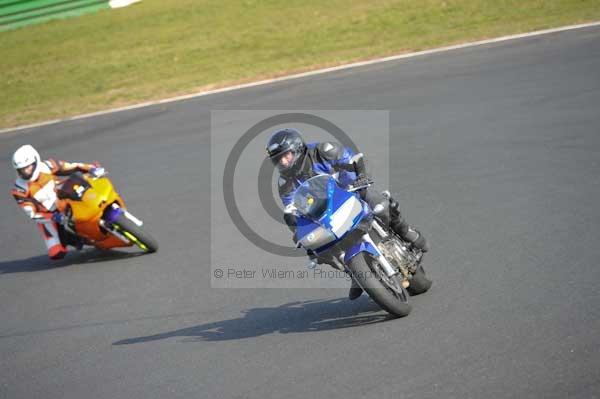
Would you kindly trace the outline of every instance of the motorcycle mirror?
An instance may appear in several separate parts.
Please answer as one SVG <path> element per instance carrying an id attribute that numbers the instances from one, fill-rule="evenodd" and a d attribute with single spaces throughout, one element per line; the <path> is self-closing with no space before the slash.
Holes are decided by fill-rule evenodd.
<path id="1" fill-rule="evenodd" d="M 351 157 L 350 162 L 351 163 L 356 163 L 364 157 L 364 154 L 362 153 L 358 153 Z"/>

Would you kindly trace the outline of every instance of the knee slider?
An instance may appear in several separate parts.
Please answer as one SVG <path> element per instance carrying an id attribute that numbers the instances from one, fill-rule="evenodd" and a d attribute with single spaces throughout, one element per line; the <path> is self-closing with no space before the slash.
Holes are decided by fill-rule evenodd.
<path id="1" fill-rule="evenodd" d="M 404 238 L 411 242 L 415 247 L 420 249 L 424 252 L 428 252 L 428 246 L 426 241 L 424 237 L 421 233 L 417 231 L 412 228 L 409 228 L 407 233 Z"/>
<path id="2" fill-rule="evenodd" d="M 392 219 L 391 226 L 394 231 L 402 237 L 405 238 L 409 230 L 409 227 L 407 223 L 400 217 L 396 217 Z"/>

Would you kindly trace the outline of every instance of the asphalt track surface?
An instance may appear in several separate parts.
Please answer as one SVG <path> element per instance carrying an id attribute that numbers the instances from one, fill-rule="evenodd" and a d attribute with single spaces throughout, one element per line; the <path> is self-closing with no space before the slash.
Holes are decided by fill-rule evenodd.
<path id="1" fill-rule="evenodd" d="M 7 195 L 0 197 L 1 233 L 0 254 L 0 398 L 187 398 L 191 397 L 246 398 L 369 397 L 442 398 L 591 398 L 600 396 L 600 241 L 600 28 L 588 28 L 414 58 L 54 125 L 0 136 L 0 181 L 8 192 L 13 176 L 9 164 L 10 150 L 28 141 L 46 154 L 67 159 L 103 161 L 133 211 L 144 220 L 162 246 L 156 255 L 77 253 L 56 265 L 48 264 L 36 231 Z M 433 247 L 425 262 L 435 283 L 430 292 L 413 299 L 413 311 L 407 318 L 390 320 L 365 297 L 350 303 L 343 289 L 210 289 L 210 251 L 237 251 L 210 241 L 210 131 L 209 112 L 215 109 L 376 109 L 391 110 L 391 187 L 402 194 L 402 206 L 409 220 L 425 231 Z M 250 262 L 259 251 L 245 250 Z M 234 136 L 219 139 L 236 142 Z"/>

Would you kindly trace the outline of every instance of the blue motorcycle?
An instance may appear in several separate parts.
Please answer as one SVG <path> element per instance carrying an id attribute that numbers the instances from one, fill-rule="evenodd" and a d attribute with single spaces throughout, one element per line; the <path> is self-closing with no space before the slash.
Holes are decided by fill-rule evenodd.
<path id="1" fill-rule="evenodd" d="M 293 210 L 297 218 L 297 228 L 298 246 L 314 252 L 321 263 L 327 263 L 341 271 L 346 271 L 381 308 L 398 318 L 410 314 L 411 307 L 408 301 L 409 294 L 416 295 L 428 290 L 432 283 L 425 275 L 421 262 L 423 253 L 393 232 L 386 223 L 385 204 L 378 204 L 372 210 L 359 194 L 359 190 L 365 189 L 368 185 L 346 189 L 339 186 L 335 178 L 330 175 L 317 175 L 307 180 L 296 190 L 293 200 Z M 384 191 L 384 196 L 388 201 L 389 193 Z"/>

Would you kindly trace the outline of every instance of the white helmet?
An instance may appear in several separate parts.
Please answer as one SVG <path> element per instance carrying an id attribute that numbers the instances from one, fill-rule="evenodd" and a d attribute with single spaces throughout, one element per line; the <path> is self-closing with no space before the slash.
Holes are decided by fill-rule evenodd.
<path id="1" fill-rule="evenodd" d="M 23 145 L 14 152 L 12 159 L 12 164 L 19 176 L 25 180 L 34 181 L 39 177 L 41 159 L 37 150 L 32 145 Z M 34 168 L 26 168 L 32 164 Z"/>

